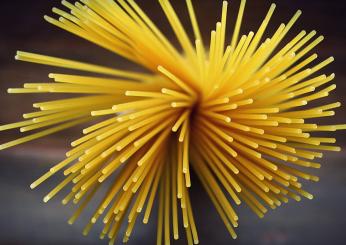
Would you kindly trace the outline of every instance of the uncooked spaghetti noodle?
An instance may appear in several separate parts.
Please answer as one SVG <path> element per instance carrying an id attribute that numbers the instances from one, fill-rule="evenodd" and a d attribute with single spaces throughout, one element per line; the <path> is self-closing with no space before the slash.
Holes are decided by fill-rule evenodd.
<path id="1" fill-rule="evenodd" d="M 18 51 L 15 58 L 18 60 L 92 73 L 93 75 L 48 74 L 52 82 L 42 83 L 25 83 L 23 88 L 9 88 L 8 93 L 55 93 L 74 94 L 73 98 L 33 103 L 34 111 L 23 115 L 24 121 L 0 126 L 0 131 L 19 128 L 21 132 L 30 132 L 27 136 L 0 145 L 1 150 L 54 133 L 96 119 L 100 121 L 83 130 L 83 136 L 73 141 L 65 159 L 51 168 L 29 186 L 34 189 L 59 171 L 64 175 L 65 179 L 43 198 L 45 203 L 67 187 L 69 192 L 62 200 L 63 204 L 73 203 L 79 206 L 68 222 L 73 224 L 107 179 L 111 183 L 83 232 L 86 236 L 97 221 L 105 223 L 99 238 L 108 237 L 111 244 L 115 243 L 122 225 L 126 226 L 122 242 L 129 240 L 138 218 L 147 224 L 151 219 L 154 203 L 158 202 L 157 244 L 170 244 L 172 238 L 178 240 L 184 230 L 188 244 L 198 244 L 199 240 L 189 190 L 195 183 L 191 181 L 190 174 L 194 172 L 205 189 L 231 236 L 236 239 L 235 229 L 239 219 L 235 208 L 243 202 L 262 218 L 269 208 L 274 209 L 290 199 L 298 201 L 303 197 L 310 199 L 314 197 L 302 188 L 302 180 L 319 181 L 318 177 L 308 173 L 303 169 L 321 167 L 314 159 L 323 157 L 321 151 L 340 151 L 333 138 L 318 136 L 317 132 L 345 129 L 346 125 L 319 125 L 316 119 L 335 115 L 333 110 L 341 106 L 339 102 L 313 107 L 309 106 L 310 102 L 324 98 L 336 88 L 335 84 L 330 84 L 335 75 L 317 75 L 318 71 L 333 61 L 333 57 L 315 64 L 316 54 L 309 55 L 310 51 L 323 40 L 323 36 L 315 37 L 316 32 L 302 31 L 282 46 L 283 40 L 302 12 L 298 10 L 288 23 L 279 25 L 273 34 L 265 38 L 265 31 L 274 12 L 275 4 L 271 5 L 267 14 L 257 31 L 242 35 L 240 31 L 245 7 L 245 0 L 241 0 L 231 40 L 227 40 L 226 34 L 230 29 L 227 24 L 228 1 L 223 1 L 221 18 L 212 31 L 208 41 L 202 39 L 196 15 L 191 0 L 186 1 L 195 41 L 192 42 L 169 0 L 158 0 L 178 40 L 182 53 L 177 50 L 134 0 L 81 0 L 72 4 L 63 0 L 64 9 L 52 8 L 56 18 L 45 16 L 45 20 L 54 25 L 100 46 L 146 68 L 148 73 L 121 70 L 77 61 Z"/>

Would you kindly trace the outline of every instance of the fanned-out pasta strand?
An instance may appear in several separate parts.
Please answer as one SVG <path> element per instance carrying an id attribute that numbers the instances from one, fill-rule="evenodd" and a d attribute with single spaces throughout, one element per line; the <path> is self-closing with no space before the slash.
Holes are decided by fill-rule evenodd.
<path id="1" fill-rule="evenodd" d="M 68 221 L 72 225 L 91 202 L 96 201 L 103 186 L 109 185 L 82 232 L 87 235 L 99 219 L 104 225 L 99 239 L 109 238 L 109 244 L 115 244 L 124 226 L 123 242 L 129 242 L 140 217 L 145 225 L 152 220 L 153 212 L 157 209 L 157 244 L 170 244 L 181 237 L 184 228 L 187 244 L 200 243 L 193 210 L 194 200 L 189 189 L 199 182 L 203 186 L 232 238 L 236 239 L 235 229 L 238 225 L 237 206 L 245 203 L 258 217 L 263 218 L 267 212 L 293 200 L 300 201 L 302 196 L 311 200 L 313 196 L 303 188 L 304 181 L 318 182 L 320 178 L 308 170 L 322 167 L 316 160 L 323 157 L 323 151 L 341 151 L 334 137 L 319 133 L 346 129 L 346 124 L 319 125 L 319 118 L 334 116 L 341 103 L 337 102 L 315 104 L 335 90 L 337 85 L 329 83 L 335 79 L 335 74 L 317 74 L 335 59 L 331 57 L 319 62 L 317 53 L 310 54 L 324 38 L 313 31 L 301 31 L 285 43 L 284 38 L 302 13 L 299 9 L 286 24 L 279 24 L 272 35 L 266 37 L 266 30 L 277 5 L 272 4 L 257 30 L 243 35 L 241 29 L 247 0 L 241 0 L 234 26 L 230 27 L 228 21 L 229 3 L 223 0 L 221 16 L 208 38 L 210 42 L 206 46 L 192 0 L 185 0 L 193 36 L 189 36 L 173 5 L 173 1 L 158 0 L 182 51 L 175 47 L 134 0 L 82 0 L 71 3 L 64 0 L 62 9 L 52 8 L 55 17 L 44 16 L 46 21 L 123 57 L 145 68 L 147 72 L 129 71 L 61 58 L 20 51 L 15 55 L 18 60 L 72 70 L 76 73 L 48 73 L 48 81 L 27 83 L 20 88 L 11 88 L 7 91 L 14 94 L 43 93 L 68 94 L 68 98 L 33 103 L 35 110 L 24 114 L 22 121 L 1 125 L 0 131 L 18 129 L 22 132 L 34 132 L 20 138 L 0 145 L 1 150 L 91 121 L 82 131 L 82 136 L 73 140 L 65 157 L 30 185 L 33 190 L 53 176 L 62 173 L 64 179 L 44 197 L 44 203 L 57 196 L 64 189 L 70 189 L 61 203 L 79 206 Z M 233 28 L 231 39 L 227 40 L 227 32 Z M 192 172 L 200 181 L 195 182 Z"/>

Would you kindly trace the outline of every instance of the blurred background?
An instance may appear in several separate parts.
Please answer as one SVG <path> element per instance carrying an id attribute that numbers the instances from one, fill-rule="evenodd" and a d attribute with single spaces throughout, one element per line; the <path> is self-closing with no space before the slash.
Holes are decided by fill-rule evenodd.
<path id="1" fill-rule="evenodd" d="M 305 188 L 316 196 L 312 201 L 304 200 L 298 203 L 292 201 L 284 207 L 270 212 L 261 221 L 245 206 L 238 208 L 241 226 L 237 229 L 238 239 L 232 241 L 204 191 L 195 184 L 192 189 L 193 205 L 198 227 L 201 244 L 264 244 L 346 244 L 346 216 L 344 211 L 346 206 L 346 151 L 339 153 L 325 153 L 322 168 L 314 173 L 320 176 L 320 182 L 312 184 L 306 183 Z M 36 190 L 29 190 L 30 183 L 45 172 L 51 166 L 62 159 L 71 141 L 80 135 L 80 128 L 74 128 L 11 149 L 0 152 L 0 244 L 107 244 L 97 239 L 101 226 L 96 226 L 88 237 L 82 236 L 81 232 L 90 215 L 84 214 L 75 225 L 69 226 L 66 221 L 72 213 L 71 207 L 62 206 L 60 202 L 62 194 L 45 205 L 41 199 L 61 178 L 55 178 Z M 1 2 L 0 29 L 0 103 L 1 107 L 0 124 L 8 123 L 21 120 L 21 114 L 32 110 L 31 102 L 44 101 L 54 96 L 20 95 L 8 95 L 5 90 L 9 87 L 19 87 L 26 82 L 47 82 L 47 73 L 61 71 L 55 68 L 14 61 L 15 50 L 30 51 L 115 67 L 135 70 L 139 68 L 113 54 L 53 26 L 43 20 L 43 14 L 49 14 L 52 6 L 60 6 L 59 1 L 53 0 L 12 0 Z M 325 102 L 339 101 L 345 104 L 346 78 L 346 2 L 342 0 L 276 0 L 277 8 L 267 33 L 271 34 L 281 22 L 287 22 L 297 9 L 301 9 L 304 13 L 290 33 L 291 38 L 303 29 L 308 31 L 316 29 L 318 33 L 325 36 L 326 40 L 315 49 L 318 53 L 321 60 L 333 55 L 336 61 L 323 71 L 327 74 L 335 71 L 337 88 Z M 204 37 L 207 37 L 221 14 L 221 0 L 195 0 L 195 7 Z M 264 0 L 248 0 L 242 30 L 244 34 L 257 29 L 272 1 Z M 156 0 L 137 1 L 174 44 L 176 40 L 165 19 Z M 154 244 L 156 237 L 156 221 L 154 216 L 151 223 L 145 226 L 138 223 L 129 244 Z M 174 0 L 173 4 L 187 30 L 192 34 L 184 0 Z M 0 133 L 0 142 L 3 143 L 20 136 L 16 130 Z M 337 111 L 337 115 L 332 119 L 334 124 L 345 123 L 346 119 L 344 106 Z M 240 1 L 235 0 L 230 3 L 229 14 L 232 25 Z M 340 147 L 346 144 L 345 132 L 340 132 L 336 137 Z M 185 244 L 184 239 L 174 244 Z"/>

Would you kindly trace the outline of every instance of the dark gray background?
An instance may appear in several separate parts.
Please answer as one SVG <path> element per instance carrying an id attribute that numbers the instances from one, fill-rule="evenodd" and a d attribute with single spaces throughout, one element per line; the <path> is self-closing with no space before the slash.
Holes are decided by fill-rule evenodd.
<path id="1" fill-rule="evenodd" d="M 313 172 L 321 177 L 321 182 L 306 185 L 306 189 L 316 196 L 312 201 L 304 200 L 299 203 L 291 202 L 283 207 L 269 212 L 263 220 L 258 219 L 249 209 L 243 206 L 239 208 L 240 226 L 237 230 L 239 237 L 235 242 L 230 238 L 205 193 L 195 183 L 192 189 L 193 203 L 201 244 L 292 244 L 346 244 L 346 218 L 345 214 L 346 200 L 345 192 L 346 182 L 345 151 L 340 153 L 326 154 L 322 170 Z M 62 194 L 45 205 L 41 200 L 60 178 L 56 178 L 34 191 L 29 189 L 29 184 L 62 158 L 71 140 L 79 136 L 79 130 L 75 128 L 18 147 L 0 152 L 0 244 L 107 244 L 98 240 L 98 233 L 101 227 L 96 226 L 88 237 L 83 237 L 81 231 L 89 216 L 84 214 L 75 225 L 69 226 L 66 221 L 71 213 L 70 207 L 63 207 L 60 203 Z M 39 0 L 32 1 L 13 0 L 1 2 L 0 27 L 0 102 L 2 106 L 0 116 L 0 124 L 21 120 L 21 113 L 31 111 L 31 102 L 44 100 L 49 97 L 43 96 L 35 100 L 36 95 L 6 95 L 6 88 L 20 86 L 25 82 L 47 82 L 47 73 L 60 70 L 54 68 L 18 62 L 13 59 L 16 49 L 66 57 L 127 69 L 139 69 L 115 55 L 107 52 L 89 43 L 50 25 L 43 20 L 42 15 L 49 13 L 52 6 L 60 6 L 59 1 Z M 269 33 L 282 22 L 286 22 L 298 8 L 303 9 L 303 14 L 297 25 L 292 29 L 291 37 L 302 29 L 310 30 L 315 29 L 321 34 L 326 35 L 326 40 L 316 49 L 321 59 L 332 55 L 337 59 L 329 68 L 325 69 L 326 73 L 336 72 L 337 91 L 331 95 L 330 100 L 345 102 L 346 76 L 345 64 L 346 58 L 346 32 L 345 23 L 346 3 L 341 0 L 277 0 L 277 8 L 269 29 Z M 205 38 L 220 18 L 221 1 L 211 0 L 195 0 L 200 24 Z M 257 29 L 271 2 L 266 0 L 248 0 L 242 33 Z M 138 223 L 129 244 L 154 244 L 156 235 L 155 214 L 150 224 L 145 226 Z M 176 42 L 155 0 L 137 1 L 160 26 L 172 41 Z M 172 1 L 188 30 L 188 18 L 183 0 Z M 1 143 L 20 136 L 15 130 L 0 133 Z M 333 121 L 337 123 L 346 122 L 345 109 L 341 107 Z M 235 0 L 230 3 L 230 15 L 233 22 L 239 2 Z M 345 145 L 344 132 L 335 135 L 340 145 Z M 186 244 L 183 239 L 175 244 Z"/>

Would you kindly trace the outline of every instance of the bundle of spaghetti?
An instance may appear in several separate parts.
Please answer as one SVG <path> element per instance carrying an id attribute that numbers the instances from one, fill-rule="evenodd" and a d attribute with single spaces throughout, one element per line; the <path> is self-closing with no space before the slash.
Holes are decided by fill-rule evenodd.
<path id="1" fill-rule="evenodd" d="M 24 61 L 90 73 L 90 75 L 48 74 L 52 82 L 42 83 L 25 83 L 23 88 L 10 88 L 8 93 L 56 93 L 73 94 L 73 98 L 39 102 L 32 105 L 38 110 L 23 115 L 24 121 L 0 126 L 0 131 L 19 128 L 21 132 L 39 130 L 21 138 L 0 145 L 1 150 L 54 133 L 87 122 L 98 120 L 83 130 L 83 136 L 73 141 L 65 159 L 52 167 L 29 187 L 35 188 L 60 171 L 65 179 L 43 198 L 45 203 L 64 189 L 70 189 L 61 202 L 65 205 L 71 202 L 79 206 L 68 222 L 73 224 L 103 185 L 109 189 L 99 203 L 83 233 L 87 235 L 98 219 L 105 224 L 99 238 L 108 237 L 111 244 L 115 243 L 122 225 L 127 225 L 122 242 L 128 242 L 139 216 L 145 224 L 150 220 L 154 203 L 158 202 L 157 244 L 170 244 L 172 239 L 179 239 L 183 227 L 188 244 L 198 244 L 199 240 L 189 190 L 192 185 L 191 172 L 195 173 L 209 196 L 231 236 L 236 239 L 235 229 L 238 225 L 238 216 L 234 208 L 243 202 L 262 218 L 269 208 L 274 209 L 290 199 L 300 201 L 302 196 L 311 200 L 314 196 L 302 188 L 302 180 L 319 181 L 318 177 L 307 172 L 305 168 L 321 168 L 315 159 L 323 156 L 322 151 L 340 151 L 340 147 L 333 145 L 335 138 L 319 136 L 318 132 L 346 129 L 346 125 L 319 125 L 317 119 L 334 115 L 334 109 L 341 107 L 339 102 L 313 107 L 310 102 L 326 97 L 337 87 L 331 83 L 336 75 L 314 75 L 333 61 L 333 57 L 316 63 L 317 54 L 308 55 L 310 51 L 323 40 L 323 35 L 315 38 L 316 32 L 302 31 L 284 45 L 283 40 L 300 15 L 300 10 L 285 24 L 279 25 L 274 33 L 264 39 L 265 32 L 276 6 L 272 3 L 266 16 L 256 32 L 240 35 L 240 31 L 246 0 L 241 0 L 231 39 L 226 41 L 228 3 L 223 1 L 221 18 L 210 35 L 209 45 L 204 44 L 191 0 L 185 0 L 194 34 L 194 42 L 192 42 L 169 0 L 158 0 L 178 40 L 182 53 L 177 50 L 134 0 L 80 0 L 73 4 L 63 0 L 64 10 L 52 8 L 58 18 L 45 16 L 45 20 L 54 25 L 100 46 L 146 68 L 148 73 L 121 70 L 77 61 L 18 51 L 15 59 Z"/>

